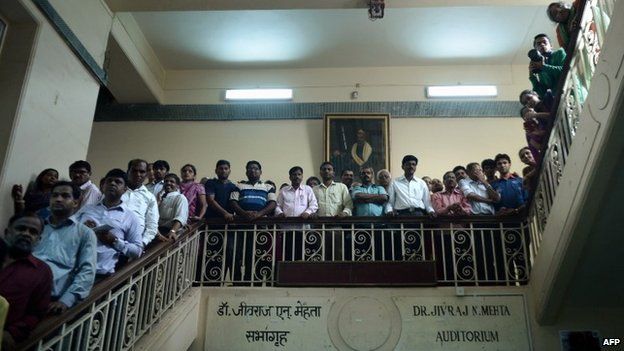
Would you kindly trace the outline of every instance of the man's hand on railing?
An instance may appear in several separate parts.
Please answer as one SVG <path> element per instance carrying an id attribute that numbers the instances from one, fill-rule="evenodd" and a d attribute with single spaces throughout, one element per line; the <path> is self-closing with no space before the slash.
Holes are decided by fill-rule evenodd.
<path id="1" fill-rule="evenodd" d="M 63 303 L 59 301 L 54 301 L 56 302 L 51 302 L 48 307 L 48 313 L 51 314 L 60 314 L 64 312 L 68 309 L 68 306 Z"/>
<path id="2" fill-rule="evenodd" d="M 161 242 L 172 242 L 173 240 L 173 239 L 164 235 L 159 232 L 156 237 L 156 241 L 157 240 Z"/>
<path id="3" fill-rule="evenodd" d="M 253 221 L 261 217 L 258 211 L 244 211 L 243 214 L 246 220 Z"/>
<path id="4" fill-rule="evenodd" d="M 306 213 L 308 212 L 305 212 L 301 213 L 299 217 L 305 219 L 311 218 L 314 214 Z"/>

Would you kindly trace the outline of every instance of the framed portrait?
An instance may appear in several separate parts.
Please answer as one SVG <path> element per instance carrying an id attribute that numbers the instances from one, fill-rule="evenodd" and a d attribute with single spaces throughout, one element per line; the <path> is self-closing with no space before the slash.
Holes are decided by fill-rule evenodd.
<path id="1" fill-rule="evenodd" d="M 324 121 L 325 160 L 332 162 L 335 167 L 335 176 L 338 180 L 343 170 L 348 169 L 353 171 L 356 179 L 359 179 L 360 169 L 365 166 L 372 166 L 375 172 L 384 168 L 388 169 L 390 160 L 389 135 L 389 128 L 390 114 L 326 114 Z"/>

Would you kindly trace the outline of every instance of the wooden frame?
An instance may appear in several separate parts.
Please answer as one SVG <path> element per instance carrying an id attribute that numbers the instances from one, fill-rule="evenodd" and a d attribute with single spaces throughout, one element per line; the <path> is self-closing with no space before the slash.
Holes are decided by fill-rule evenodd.
<path id="1" fill-rule="evenodd" d="M 375 172 L 381 169 L 389 169 L 390 157 L 389 128 L 390 114 L 326 114 L 324 120 L 324 130 L 325 160 L 333 162 L 335 170 L 335 178 L 339 179 L 343 170 L 348 169 L 353 171 L 356 179 L 359 179 L 359 171 L 364 166 L 372 166 Z"/>

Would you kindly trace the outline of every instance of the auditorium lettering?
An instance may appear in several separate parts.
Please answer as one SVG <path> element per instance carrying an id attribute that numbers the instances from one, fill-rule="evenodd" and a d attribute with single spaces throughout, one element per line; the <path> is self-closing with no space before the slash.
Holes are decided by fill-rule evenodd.
<path id="1" fill-rule="evenodd" d="M 406 338 L 400 340 L 403 345 L 419 345 L 421 349 L 436 350 L 497 350 L 501 349 L 512 350 L 524 350 L 528 348 L 528 335 L 526 327 L 525 314 L 522 296 L 448 296 L 444 297 L 416 297 L 394 298 L 403 316 L 403 325 Z M 408 311 L 409 317 L 405 316 Z"/>

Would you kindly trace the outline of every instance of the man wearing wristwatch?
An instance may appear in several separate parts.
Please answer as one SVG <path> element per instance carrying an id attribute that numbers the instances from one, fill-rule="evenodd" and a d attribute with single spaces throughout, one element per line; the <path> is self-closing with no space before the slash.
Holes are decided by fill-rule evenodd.
<path id="1" fill-rule="evenodd" d="M 472 214 L 489 215 L 495 214 L 495 210 L 493 204 L 500 201 L 500 194 L 488 183 L 479 163 L 474 162 L 467 165 L 467 170 L 468 178 L 460 180 L 459 186 L 464 195 L 470 202 L 472 210 Z"/>
<path id="2" fill-rule="evenodd" d="M 144 228 L 137 216 L 125 206 L 121 198 L 126 191 L 127 173 L 120 169 L 113 169 L 106 174 L 103 190 L 103 199 L 97 204 L 84 206 L 75 216 L 78 221 L 93 229 L 98 239 L 97 248 L 97 258 L 96 281 L 114 273 L 116 264 L 122 255 L 128 258 L 137 258 L 142 254 L 143 248 L 142 235 Z"/>
<path id="3" fill-rule="evenodd" d="M 501 236 L 487 228 L 492 228 L 492 224 L 488 223 L 473 223 L 476 229 L 472 230 L 473 234 L 474 258 L 476 264 L 475 278 L 484 281 L 494 281 L 502 279 L 506 276 L 504 270 L 505 266 L 503 260 L 504 255 L 501 251 Z M 468 178 L 464 179 L 459 182 L 460 189 L 464 195 L 470 202 L 472 214 L 479 215 L 495 215 L 494 203 L 500 202 L 500 195 L 488 182 L 479 163 L 474 162 L 467 165 L 467 170 Z M 492 284 L 488 282 L 486 284 Z"/>

